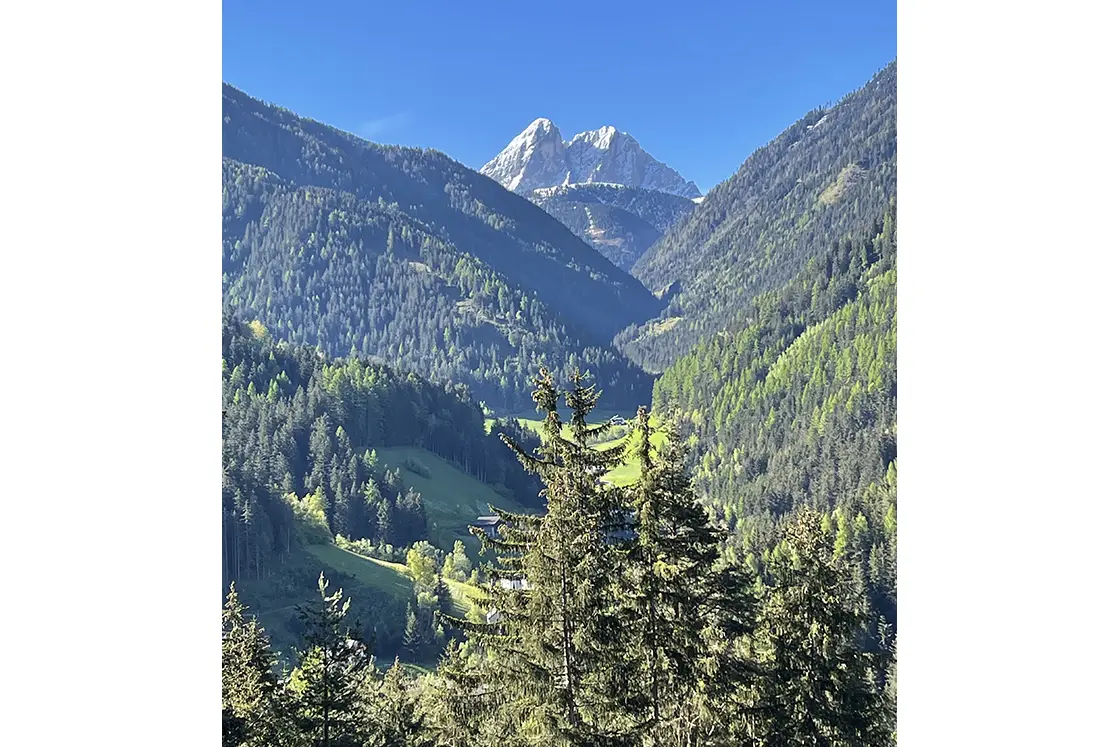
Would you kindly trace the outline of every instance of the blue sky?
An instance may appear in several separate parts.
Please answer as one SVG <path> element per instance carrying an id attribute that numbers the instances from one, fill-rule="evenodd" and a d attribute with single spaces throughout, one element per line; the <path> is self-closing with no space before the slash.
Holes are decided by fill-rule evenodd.
<path id="1" fill-rule="evenodd" d="M 510 2 L 506 0 L 402 2 L 312 2 L 225 0 L 223 6 L 223 79 L 247 93 L 375 141 L 436 148 L 477 169 L 536 117 L 552 118 L 567 140 L 578 132 L 610 124 L 635 136 L 646 150 L 707 190 L 732 174 L 747 156 L 813 107 L 834 101 L 860 86 L 896 55 L 896 13 L 894 0 L 690 2 Z"/>

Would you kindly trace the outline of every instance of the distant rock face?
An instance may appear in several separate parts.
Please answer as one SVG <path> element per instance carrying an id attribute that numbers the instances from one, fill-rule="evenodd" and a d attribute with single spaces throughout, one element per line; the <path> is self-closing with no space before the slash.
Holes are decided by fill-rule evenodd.
<path id="1" fill-rule="evenodd" d="M 602 183 L 657 191 L 688 198 L 698 198 L 701 193 L 694 183 L 686 180 L 676 171 L 644 151 L 635 138 L 610 126 L 578 134 L 569 141 L 564 141 L 557 127 L 549 120 L 541 118 L 533 122 L 480 171 L 515 192 L 526 195 L 536 189 L 568 185 Z"/>
<path id="2" fill-rule="evenodd" d="M 558 128 L 549 120 L 540 117 L 532 123 L 507 146 L 497 157 L 484 166 L 481 172 L 501 183 L 512 191 L 524 194 L 541 187 L 546 187 L 564 183 L 569 171 L 566 155 L 565 144 Z"/>
<path id="3" fill-rule="evenodd" d="M 690 215 L 696 206 L 694 200 L 664 192 L 603 183 L 585 183 L 535 189 L 525 195 L 596 249 L 618 267 L 628 272 L 637 260 L 674 224 Z"/>

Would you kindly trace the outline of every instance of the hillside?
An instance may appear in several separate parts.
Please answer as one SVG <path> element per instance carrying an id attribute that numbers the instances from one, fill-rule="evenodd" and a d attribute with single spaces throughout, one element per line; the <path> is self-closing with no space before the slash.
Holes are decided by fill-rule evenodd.
<path id="1" fill-rule="evenodd" d="M 428 524 L 428 541 L 439 548 L 450 551 L 455 541 L 462 541 L 470 550 L 478 550 L 479 543 L 466 527 L 480 515 L 491 513 L 490 505 L 508 511 L 519 511 L 538 502 L 537 496 L 523 496 L 524 504 L 503 495 L 463 471 L 460 467 L 423 449 L 412 447 L 395 447 L 379 450 L 378 458 L 391 469 L 400 469 L 401 481 L 405 488 L 417 491 L 423 498 Z"/>
<path id="2" fill-rule="evenodd" d="M 667 193 L 610 184 L 583 184 L 535 189 L 527 197 L 585 240 L 621 269 L 629 271 L 640 256 L 673 225 L 687 217 L 697 205 L 693 200 Z"/>
<path id="3" fill-rule="evenodd" d="M 650 370 L 661 371 L 703 337 L 738 323 L 753 296 L 779 287 L 802 269 L 808 259 L 821 256 L 832 244 L 881 216 L 896 190 L 896 65 L 891 63 L 862 88 L 830 108 L 814 110 L 748 158 L 732 177 L 713 188 L 688 218 L 674 226 L 638 260 L 631 271 L 653 291 L 679 282 L 680 290 L 657 320 L 630 328 L 616 338 L 631 358 Z"/>
<path id="4" fill-rule="evenodd" d="M 658 412 L 681 409 L 694 447 L 695 483 L 717 515 L 732 530 L 739 559 L 762 560 L 797 507 L 808 505 L 825 512 L 835 533 L 836 552 L 855 558 L 862 584 L 876 611 L 893 623 L 895 598 L 896 342 L 896 240 L 893 209 L 873 227 L 837 243 L 780 289 L 758 296 L 748 309 L 743 330 L 716 335 L 677 360 L 656 383 L 653 405 Z"/>
<path id="5" fill-rule="evenodd" d="M 492 505 L 511 511 L 540 510 L 540 481 L 526 473 L 498 436 L 504 433 L 533 448 L 536 436 L 509 419 L 485 422 L 480 408 L 461 386 L 439 385 L 370 361 L 329 359 L 314 349 L 271 340 L 267 329 L 256 321 L 245 326 L 227 318 L 223 328 L 222 583 L 235 582 L 250 610 L 259 616 L 274 641 L 285 651 L 298 640 L 301 629 L 295 607 L 313 601 L 320 572 L 353 598 L 354 614 L 363 638 L 376 641 L 377 654 L 390 660 L 399 653 L 412 662 L 431 663 L 446 641 L 434 611 L 442 605 L 458 617 L 471 613 L 470 598 L 480 592 L 465 585 L 480 546 L 465 526 Z M 432 557 L 433 568 L 443 570 L 446 557 L 458 561 L 456 575 L 444 578 L 447 596 L 441 600 L 416 585 L 403 564 L 413 551 Z M 417 618 L 422 644 L 404 649 L 409 608 Z"/>
<path id="6" fill-rule="evenodd" d="M 329 544 L 309 546 L 308 551 L 327 567 L 352 577 L 359 585 L 377 589 L 405 601 L 412 599 L 414 586 L 406 565 L 368 557 Z M 485 593 L 478 587 L 451 579 L 445 579 L 450 591 L 451 613 L 465 617 L 485 598 Z"/>
<path id="7" fill-rule="evenodd" d="M 321 571 L 335 588 L 340 588 L 351 601 L 352 620 L 357 636 L 373 643 L 375 653 L 381 662 L 389 663 L 399 655 L 429 666 L 434 665 L 439 651 L 433 650 L 420 657 L 410 657 L 402 648 L 408 604 L 415 604 L 415 586 L 405 564 L 367 557 L 326 542 L 302 548 L 277 569 L 273 576 L 260 580 L 245 580 L 237 585 L 243 599 L 265 628 L 284 659 L 291 660 L 302 629 L 297 608 L 315 601 L 315 581 Z M 449 593 L 448 612 L 463 617 L 477 615 L 486 594 L 476 586 L 445 578 Z"/>
<path id="8" fill-rule="evenodd" d="M 396 367 L 434 379 L 468 384 L 475 396 L 497 410 L 529 407 L 529 377 L 542 363 L 560 369 L 575 362 L 593 371 L 601 385 L 625 407 L 647 398 L 651 379 L 612 348 L 611 339 L 618 330 L 655 315 L 662 304 L 639 283 L 533 204 L 439 152 L 377 145 L 254 99 L 227 85 L 223 86 L 223 299 L 243 319 L 259 319 L 281 339 L 320 346 L 330 355 L 367 354 Z"/>
<path id="9" fill-rule="evenodd" d="M 534 436 L 506 420 L 487 429 L 479 406 L 460 388 L 437 385 L 378 364 L 352 359 L 329 362 L 312 349 L 273 342 L 261 324 L 242 326 L 227 320 L 223 335 L 223 581 L 265 577 L 300 546 L 342 535 L 355 540 L 364 539 L 387 554 L 429 537 L 430 521 L 424 495 L 415 488 L 408 460 L 400 454 L 418 455 L 425 468 L 444 474 L 457 469 L 456 481 L 496 500 L 531 506 L 538 501 L 540 482 L 526 474 L 499 437 L 501 432 L 526 441 Z M 437 493 L 432 516 L 437 519 L 447 514 Z M 394 447 L 416 450 L 412 452 L 394 451 Z"/>

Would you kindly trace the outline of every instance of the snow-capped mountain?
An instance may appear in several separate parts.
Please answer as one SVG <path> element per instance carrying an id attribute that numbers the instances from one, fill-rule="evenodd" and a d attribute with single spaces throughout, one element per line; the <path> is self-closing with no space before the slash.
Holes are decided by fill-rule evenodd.
<path id="1" fill-rule="evenodd" d="M 570 170 L 566 156 L 566 146 L 558 128 L 548 119 L 538 118 L 510 143 L 500 154 L 481 169 L 482 173 L 498 181 L 512 191 L 524 194 L 535 189 L 564 183 Z"/>
<path id="2" fill-rule="evenodd" d="M 516 137 L 493 159 L 479 170 L 513 191 L 525 195 L 538 188 L 576 184 L 608 183 L 663 192 L 689 198 L 700 197 L 700 192 L 694 183 L 686 180 L 676 171 L 644 151 L 635 138 L 610 126 L 578 134 L 569 141 L 564 141 L 557 127 L 548 119 L 538 118 Z"/>

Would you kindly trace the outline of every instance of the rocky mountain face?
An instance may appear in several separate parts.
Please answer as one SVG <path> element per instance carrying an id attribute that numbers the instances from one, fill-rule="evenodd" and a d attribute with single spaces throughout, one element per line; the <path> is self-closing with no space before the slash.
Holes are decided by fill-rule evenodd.
<path id="1" fill-rule="evenodd" d="M 527 195 L 535 189 L 576 184 L 605 183 L 657 191 L 688 198 L 699 197 L 701 193 L 695 184 L 670 167 L 654 158 L 642 148 L 634 137 L 611 126 L 580 133 L 568 141 L 564 140 L 558 128 L 548 119 L 538 118 L 516 137 L 493 159 L 479 170 L 516 193 Z"/>
<path id="2" fill-rule="evenodd" d="M 637 260 L 673 225 L 689 216 L 696 207 L 694 200 L 668 193 L 613 184 L 589 183 L 539 188 L 527 193 L 527 198 L 549 213 L 620 268 L 628 272 Z"/>

